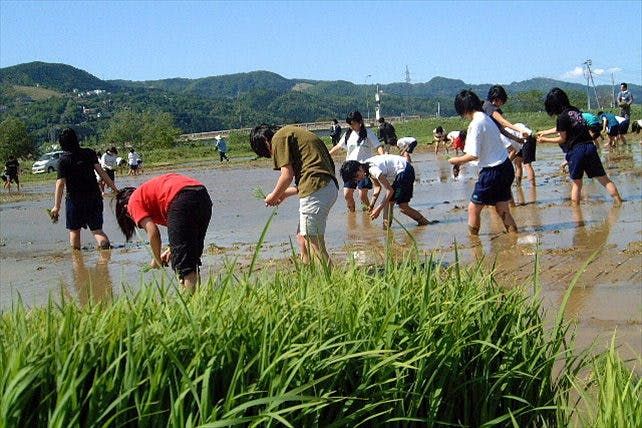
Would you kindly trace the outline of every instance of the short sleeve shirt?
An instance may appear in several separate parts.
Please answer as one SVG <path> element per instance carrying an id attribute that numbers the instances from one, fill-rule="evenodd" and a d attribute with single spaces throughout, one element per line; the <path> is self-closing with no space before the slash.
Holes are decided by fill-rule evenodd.
<path id="1" fill-rule="evenodd" d="M 347 151 L 346 161 L 355 160 L 362 162 L 373 155 L 376 151 L 382 144 L 372 130 L 366 127 L 366 138 L 361 138 L 358 132 L 351 131 L 346 143 L 346 133 L 341 138 L 338 144 Z"/>
<path id="2" fill-rule="evenodd" d="M 464 152 L 478 158 L 476 161 L 471 161 L 471 163 L 481 168 L 497 166 L 503 163 L 507 159 L 508 154 L 500 137 L 499 129 L 488 115 L 478 111 L 473 113 L 473 118 L 468 127 L 464 150 Z"/>
<path id="3" fill-rule="evenodd" d="M 482 105 L 482 109 L 491 119 L 500 130 L 502 127 L 500 123 L 496 121 L 493 115 L 494 112 L 498 112 L 499 114 L 503 115 L 503 113 L 501 109 L 493 104 L 493 103 L 487 100 L 485 100 Z"/>
<path id="4" fill-rule="evenodd" d="M 564 153 L 568 152 L 575 145 L 588 142 L 592 142 L 588 126 L 581 113 L 577 108 L 571 106 L 566 109 L 558 116 L 556 126 L 557 132 L 566 132 L 566 141 L 560 145 Z"/>
<path id="5" fill-rule="evenodd" d="M 97 156 L 94 150 L 87 148 L 81 148 L 75 152 L 64 152 L 61 156 L 58 168 L 58 179 L 65 179 L 66 188 L 68 197 L 73 197 L 87 195 L 100 195 L 98 184 L 95 178 L 94 167 L 98 162 Z"/>
<path id="6" fill-rule="evenodd" d="M 137 188 L 131 195 L 127 207 L 128 213 L 137 225 L 146 217 L 150 217 L 154 223 L 167 226 L 167 214 L 171 203 L 179 192 L 186 187 L 191 186 L 204 186 L 201 182 L 190 177 L 174 173 L 166 174 L 150 179 Z"/>
<path id="7" fill-rule="evenodd" d="M 301 198 L 306 197 L 318 190 L 323 189 L 331 179 L 338 186 L 334 170 L 334 163 L 323 141 L 314 134 L 302 128 L 292 125 L 287 125 L 277 131 L 272 138 L 272 154 L 275 170 L 280 170 L 283 166 L 291 165 L 295 175 L 295 184 L 298 188 L 298 193 Z"/>
<path id="8" fill-rule="evenodd" d="M 16 176 L 18 173 L 19 164 L 16 158 L 12 160 L 8 160 L 5 164 L 6 171 L 7 175 L 12 176 Z"/>
<path id="9" fill-rule="evenodd" d="M 398 174 L 404 171 L 407 166 L 407 162 L 405 158 L 397 155 L 386 154 L 384 155 L 376 155 L 365 160 L 365 163 L 369 164 L 369 170 L 368 168 L 369 175 L 378 180 L 382 175 L 392 184 Z"/>

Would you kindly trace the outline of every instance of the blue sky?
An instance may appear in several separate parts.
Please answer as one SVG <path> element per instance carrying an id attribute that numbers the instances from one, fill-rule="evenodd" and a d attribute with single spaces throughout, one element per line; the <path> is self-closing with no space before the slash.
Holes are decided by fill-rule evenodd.
<path id="1" fill-rule="evenodd" d="M 103 79 L 147 80 L 179 77 L 194 78 L 259 70 L 269 70 L 288 78 L 303 78 L 319 80 L 345 80 L 357 83 L 387 83 L 404 81 L 406 65 L 412 82 L 425 82 L 436 76 L 460 79 L 468 83 L 509 83 L 536 77 L 545 77 L 583 83 L 582 62 L 592 59 L 596 84 L 610 84 L 612 72 L 616 82 L 625 81 L 642 85 L 642 2 L 544 1 L 477 2 L 439 1 L 314 2 L 290 1 L 179 2 L 169 1 L 0 1 L 0 67 L 38 60 L 72 65 Z"/>

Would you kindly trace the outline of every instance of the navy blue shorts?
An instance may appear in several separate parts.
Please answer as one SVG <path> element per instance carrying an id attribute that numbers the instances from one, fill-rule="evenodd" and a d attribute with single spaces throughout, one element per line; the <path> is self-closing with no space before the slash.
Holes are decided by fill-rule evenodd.
<path id="1" fill-rule="evenodd" d="M 571 179 L 576 180 L 582 179 L 585 171 L 589 178 L 605 176 L 606 174 L 598 154 L 596 146 L 591 142 L 585 142 L 573 146 L 566 155 L 566 159 L 568 163 L 569 174 Z"/>
<path id="2" fill-rule="evenodd" d="M 171 250 L 171 267 L 178 275 L 180 279 L 197 270 L 201 263 L 201 258 L 204 248 L 204 241 L 211 217 L 212 209 L 212 203 L 206 188 L 202 186 L 184 188 L 176 195 L 168 208 L 167 221 L 168 237 Z"/>
<path id="3" fill-rule="evenodd" d="M 615 125 L 608 127 L 607 132 L 608 136 L 615 137 L 619 135 L 620 135 L 620 125 L 618 124 L 616 125 Z"/>
<path id="4" fill-rule="evenodd" d="M 84 194 L 71 197 L 67 196 L 65 201 L 66 215 L 66 228 L 69 230 L 78 230 L 82 228 L 89 228 L 90 231 L 102 229 L 103 223 L 103 199 L 99 194 L 93 195 Z"/>
<path id="5" fill-rule="evenodd" d="M 499 166 L 482 168 L 479 174 L 471 199 L 474 204 L 485 205 L 495 205 L 499 202 L 506 202 L 512 199 L 511 187 L 515 176 L 513 165 L 508 158 Z"/>
<path id="6" fill-rule="evenodd" d="M 589 125 L 589 130 L 593 132 L 593 133 L 597 135 L 601 134 L 602 128 L 601 124 L 600 123 L 596 123 L 590 126 Z"/>
<path id="7" fill-rule="evenodd" d="M 392 185 L 394 192 L 393 200 L 396 204 L 407 203 L 412 199 L 414 186 L 415 176 L 414 169 L 410 163 L 408 163 L 405 169 L 395 177 L 395 179 Z"/>
<path id="8" fill-rule="evenodd" d="M 518 156 L 522 157 L 522 164 L 529 164 L 536 160 L 536 142 L 535 137 L 529 136 L 523 144 L 522 149 L 518 152 Z"/>
<path id="9" fill-rule="evenodd" d="M 355 189 L 371 189 L 374 187 L 370 178 L 366 176 L 367 177 L 362 180 L 356 180 L 344 181 L 344 188 Z"/>

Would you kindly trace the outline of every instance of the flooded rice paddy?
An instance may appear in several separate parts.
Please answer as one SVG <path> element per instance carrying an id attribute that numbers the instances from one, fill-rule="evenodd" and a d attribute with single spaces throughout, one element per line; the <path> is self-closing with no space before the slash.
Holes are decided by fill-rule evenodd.
<path id="1" fill-rule="evenodd" d="M 569 205 L 570 186 L 567 176 L 558 171 L 564 156 L 556 146 L 539 146 L 535 167 L 537 178 L 536 187 L 527 182 L 513 189 L 516 206 L 512 212 L 521 232 L 516 237 L 503 233 L 501 222 L 491 208 L 483 211 L 480 237 L 471 239 L 466 232 L 467 204 L 475 181 L 476 169 L 466 165 L 455 180 L 445 156 L 419 152 L 412 156 L 418 179 L 411 205 L 438 224 L 420 227 L 404 215 L 396 216 L 404 227 L 395 223 L 388 237 L 382 229 L 381 219 L 372 222 L 365 212 L 347 214 L 344 199 L 340 196 L 328 220 L 326 240 L 333 261 L 338 264 L 351 259 L 364 264 L 377 264 L 385 258 L 387 238 L 395 251 L 411 251 L 415 242 L 421 251 L 436 250 L 440 261 L 449 264 L 455 260 L 455 249 L 463 262 L 479 260 L 496 270 L 498 281 L 506 285 L 531 283 L 537 252 L 542 296 L 545 308 L 552 314 L 561 302 L 567 286 L 589 258 L 593 258 L 572 293 L 566 315 L 578 320 L 578 342 L 585 346 L 595 339 L 605 344 L 616 329 L 623 358 L 642 351 L 642 157 L 639 139 L 630 138 L 630 143 L 622 148 L 601 153 L 604 165 L 626 202 L 621 207 L 614 207 L 608 194 L 597 182 L 585 179 L 582 204 L 578 209 Z M 43 196 L 0 205 L 0 310 L 7 310 L 18 297 L 28 306 L 44 305 L 51 298 L 58 301 L 62 294 L 84 303 L 91 298 L 100 299 L 139 287 L 143 281 L 162 278 L 161 272 L 145 272 L 143 268 L 150 260 L 149 248 L 135 235 L 134 242 L 126 243 L 117 226 L 108 196 L 105 202 L 105 230 L 115 248 L 101 253 L 93 249 L 93 237 L 83 229 L 82 241 L 86 249 L 74 254 L 68 247 L 68 237 L 63 221 L 53 226 L 45 213 L 52 203 L 53 182 L 26 187 L 26 192 Z M 209 190 L 213 203 L 213 214 L 206 240 L 207 251 L 203 258 L 203 273 L 216 275 L 224 265 L 246 268 L 271 210 L 254 197 L 254 188 L 271 191 L 278 175 L 264 162 L 257 167 L 245 164 L 221 167 L 214 161 L 211 169 L 186 167 L 178 171 L 201 180 Z M 261 253 L 262 269 L 272 269 L 288 263 L 298 219 L 296 197 L 283 203 L 273 220 Z M 136 185 L 148 178 L 150 174 L 137 177 L 117 177 L 117 186 Z M 162 228 L 163 242 L 167 242 L 166 230 Z M 337 169 L 342 159 L 337 158 Z"/>

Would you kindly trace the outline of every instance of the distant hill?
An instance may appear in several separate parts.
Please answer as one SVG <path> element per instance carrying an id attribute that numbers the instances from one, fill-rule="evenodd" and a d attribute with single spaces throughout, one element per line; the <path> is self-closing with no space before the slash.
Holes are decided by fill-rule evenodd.
<path id="1" fill-rule="evenodd" d="M 0 69 L 0 121 L 9 116 L 19 117 L 36 139 L 43 141 L 51 135 L 52 127 L 73 126 L 82 130 L 83 137 L 99 137 L 115 113 L 123 109 L 171 113 L 177 126 L 185 133 L 252 126 L 261 122 L 282 123 L 295 123 L 344 118 L 348 111 L 357 110 L 375 115 L 374 96 L 377 84 L 362 85 L 342 80 L 326 81 L 307 79 L 288 79 L 270 71 L 257 71 L 194 79 L 176 78 L 145 81 L 114 80 L 104 81 L 83 70 L 64 64 L 32 62 Z M 438 109 L 443 116 L 455 115 L 453 101 L 456 93 L 463 89 L 472 89 L 483 99 L 492 83 L 471 85 L 461 80 L 438 76 L 426 82 L 409 83 L 401 82 L 378 85 L 382 92 L 383 116 L 412 115 L 434 115 Z M 586 105 L 586 89 L 585 85 L 543 78 L 535 78 L 503 85 L 510 96 L 504 111 L 538 111 L 543 109 L 543 97 L 550 88 L 557 86 L 567 91 L 572 102 L 581 108 Z M 610 105 L 612 97 L 612 86 L 604 85 L 597 88 L 602 105 Z M 628 85 L 637 102 L 642 99 L 642 86 Z"/>
<path id="2" fill-rule="evenodd" d="M 81 91 L 85 91 L 97 89 L 112 90 L 113 86 L 109 83 L 98 78 L 83 70 L 64 64 L 60 64 L 40 62 L 31 62 L 8 67 L 0 68 L 0 84 L 10 85 L 33 86 L 42 86 L 46 88 L 58 91 L 68 92 L 77 89 Z"/>

